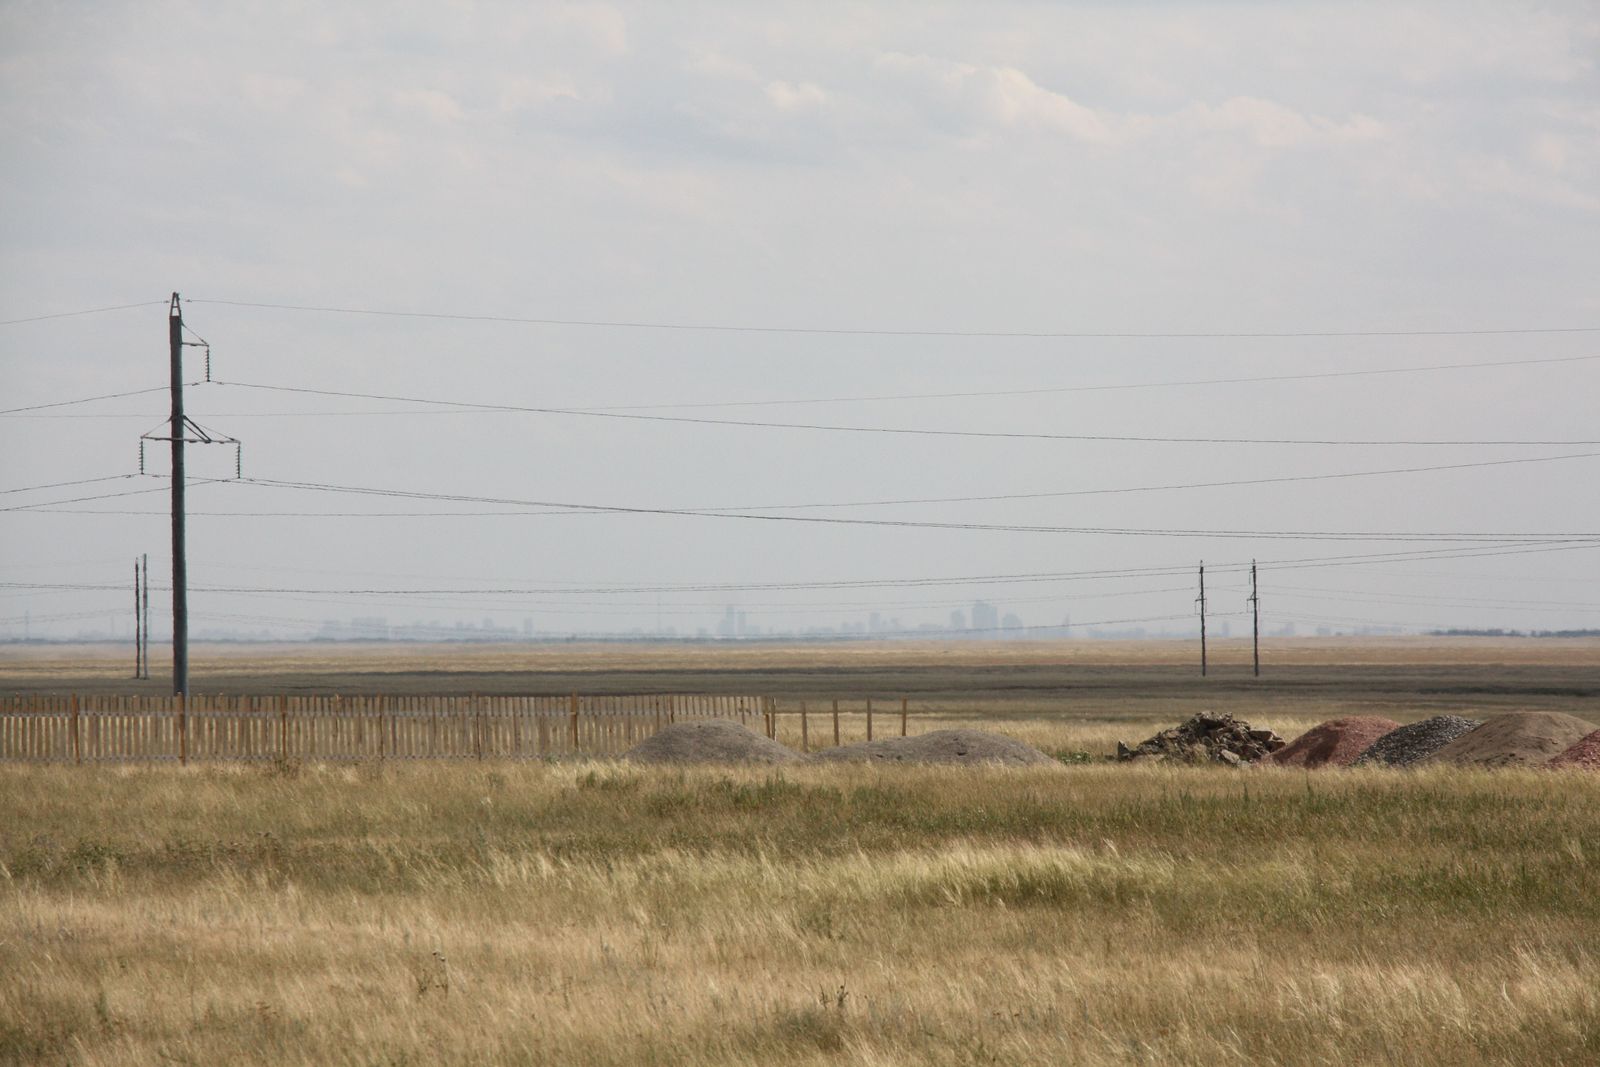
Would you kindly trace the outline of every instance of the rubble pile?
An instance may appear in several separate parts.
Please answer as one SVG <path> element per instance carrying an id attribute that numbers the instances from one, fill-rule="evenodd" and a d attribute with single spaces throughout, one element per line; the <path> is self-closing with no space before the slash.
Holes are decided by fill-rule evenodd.
<path id="1" fill-rule="evenodd" d="M 1157 762 L 1162 761 L 1193 763 L 1217 762 L 1238 766 L 1258 760 L 1285 747 L 1286 741 L 1270 729 L 1253 729 L 1249 723 L 1225 713 L 1203 712 L 1178 726 L 1161 732 L 1131 748 L 1119 741 L 1116 756 L 1119 761 Z"/>

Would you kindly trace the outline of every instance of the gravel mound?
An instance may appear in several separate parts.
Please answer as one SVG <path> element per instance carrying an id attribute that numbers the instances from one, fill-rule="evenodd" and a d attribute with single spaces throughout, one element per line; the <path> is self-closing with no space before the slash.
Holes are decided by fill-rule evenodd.
<path id="1" fill-rule="evenodd" d="M 677 723 L 665 727 L 624 754 L 624 759 L 646 764 L 776 764 L 800 761 L 804 756 L 735 722 L 718 720 Z"/>
<path id="2" fill-rule="evenodd" d="M 1285 747 L 1271 754 L 1266 761 L 1279 766 L 1313 769 L 1330 766 L 1341 767 L 1350 765 L 1379 739 L 1399 728 L 1400 724 L 1393 720 L 1377 716 L 1353 716 L 1334 719 L 1316 726 Z"/>
<path id="3" fill-rule="evenodd" d="M 997 763 L 1014 766 L 1054 764 L 1054 760 L 1034 747 L 1010 737 L 976 730 L 954 729 L 935 731 L 919 735 L 886 739 L 824 749 L 811 757 L 818 762 L 863 762 L 919 764 L 978 764 Z"/>
<path id="4" fill-rule="evenodd" d="M 1421 761 L 1425 763 L 1443 762 L 1491 767 L 1545 764 L 1595 730 L 1595 724 L 1563 713 L 1526 711 L 1508 713 L 1490 718 L 1481 726 L 1449 743 Z"/>
<path id="5" fill-rule="evenodd" d="M 1481 725 L 1483 721 L 1452 715 L 1441 715 L 1400 727 L 1379 738 L 1355 760 L 1353 766 L 1384 765 L 1398 767 L 1409 765 L 1427 756 Z"/>
<path id="6" fill-rule="evenodd" d="M 1600 729 L 1582 738 L 1549 762 L 1549 767 L 1600 771 Z"/>
<path id="7" fill-rule="evenodd" d="M 1249 723 L 1226 714 L 1200 713 L 1179 726 L 1161 732 L 1131 748 L 1119 741 L 1116 756 L 1119 761 L 1139 761 L 1150 762 L 1173 761 L 1192 763 L 1215 762 L 1239 765 L 1260 759 L 1285 746 L 1285 741 L 1271 730 L 1252 728 Z"/>

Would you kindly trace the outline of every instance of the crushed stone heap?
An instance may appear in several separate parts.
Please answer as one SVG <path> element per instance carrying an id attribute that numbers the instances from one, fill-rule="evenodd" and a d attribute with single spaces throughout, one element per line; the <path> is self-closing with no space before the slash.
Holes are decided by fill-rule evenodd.
<path id="1" fill-rule="evenodd" d="M 800 754 L 735 722 L 719 720 L 678 722 L 665 727 L 627 752 L 623 758 L 633 762 L 671 765 L 704 764 L 774 764 L 795 762 L 804 759 Z"/>
<path id="2" fill-rule="evenodd" d="M 1398 728 L 1379 738 L 1355 760 L 1353 766 L 1407 766 L 1427 756 L 1481 725 L 1483 721 L 1454 715 L 1439 715 Z"/>
<path id="3" fill-rule="evenodd" d="M 1205 712 L 1195 716 L 1181 725 L 1161 732 L 1131 748 L 1119 741 L 1116 757 L 1119 761 L 1171 761 L 1191 763 L 1219 762 L 1236 766 L 1258 760 L 1285 747 L 1285 740 L 1269 729 L 1256 729 L 1226 713 Z"/>
<path id="4" fill-rule="evenodd" d="M 1400 727 L 1399 722 L 1379 716 L 1350 716 L 1327 721 L 1307 731 L 1294 741 L 1270 756 L 1267 762 L 1280 766 L 1310 769 L 1348 766 L 1377 741 Z"/>
<path id="5" fill-rule="evenodd" d="M 1018 766 L 1051 764 L 1056 762 L 1039 750 L 1021 741 L 999 734 L 967 729 L 947 729 L 918 735 L 877 740 L 825 749 L 815 754 L 812 759 L 821 762 L 854 762 L 928 764 L 1000 764 Z"/>

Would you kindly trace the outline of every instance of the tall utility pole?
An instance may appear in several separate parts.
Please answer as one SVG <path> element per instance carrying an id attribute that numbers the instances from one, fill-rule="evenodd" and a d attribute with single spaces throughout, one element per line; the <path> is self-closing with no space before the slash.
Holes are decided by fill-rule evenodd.
<path id="1" fill-rule="evenodd" d="M 235 445 L 235 477 L 241 477 L 243 447 L 236 438 L 207 431 L 184 415 L 182 369 L 182 347 L 187 344 L 207 349 L 207 381 L 210 368 L 210 345 L 202 339 L 187 342 L 183 340 L 184 326 L 179 293 L 173 292 L 169 308 L 169 347 L 171 410 L 168 434 L 146 433 L 140 437 L 139 472 L 145 474 L 145 442 L 170 441 L 172 458 L 171 513 L 172 538 L 174 694 L 186 696 L 189 688 L 188 667 L 188 631 L 185 528 L 185 443 Z M 144 588 L 141 600 L 145 646 L 143 661 L 145 677 L 149 678 L 148 556 L 143 560 Z"/>
<path id="2" fill-rule="evenodd" d="M 141 568 L 140 559 L 136 557 L 134 563 L 134 588 L 135 626 L 134 632 L 136 661 L 134 678 L 139 679 L 143 677 L 143 643 L 141 597 Z"/>
<path id="3" fill-rule="evenodd" d="M 188 649 L 185 514 L 185 463 L 184 448 L 186 429 L 183 402 L 182 364 L 183 326 L 179 293 L 174 292 L 170 298 L 169 325 L 171 414 L 170 418 L 171 462 L 171 495 L 173 610 L 173 689 L 175 695 L 188 695 Z"/>
<path id="4" fill-rule="evenodd" d="M 1254 676 L 1259 677 L 1260 673 L 1259 644 L 1259 600 L 1257 584 L 1257 570 L 1256 563 L 1253 559 L 1251 570 L 1251 595 L 1249 599 L 1252 607 L 1253 629 L 1253 666 Z"/>
<path id="5" fill-rule="evenodd" d="M 143 649 L 142 654 L 143 673 L 142 678 L 147 680 L 150 676 L 150 659 L 149 655 L 150 635 L 149 589 L 148 576 L 148 553 L 142 555 L 142 595 L 141 600 Z"/>
<path id="6" fill-rule="evenodd" d="M 1200 624 L 1201 671 L 1203 677 L 1207 675 L 1206 611 L 1205 572 L 1203 561 L 1201 561 L 1199 569 L 1199 595 L 1196 600 L 1199 606 Z"/>

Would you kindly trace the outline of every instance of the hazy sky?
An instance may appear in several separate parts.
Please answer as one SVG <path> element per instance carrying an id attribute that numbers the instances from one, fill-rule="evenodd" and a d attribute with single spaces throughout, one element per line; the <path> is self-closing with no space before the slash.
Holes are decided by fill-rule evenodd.
<path id="1" fill-rule="evenodd" d="M 1599 443 L 1600 398 L 1600 332 L 1304 337 L 977 337 L 875 332 L 1192 334 L 1535 330 L 1600 328 L 1600 11 L 1592 4 L 1150 4 L 3 5 L 0 26 L 0 320 L 149 300 L 137 309 L 0 326 L 0 408 L 165 385 L 165 295 L 178 289 L 221 381 L 531 407 L 629 408 L 634 414 L 1017 434 L 1553 442 L 1541 445 L 1299 445 L 1138 443 L 854 433 L 458 409 L 208 385 L 189 390 L 191 415 L 242 440 L 247 477 L 513 500 L 931 523 L 1201 531 L 1600 535 Z M 382 498 L 240 484 L 199 484 L 190 492 L 195 628 L 297 628 L 295 620 L 379 614 L 391 622 L 531 619 L 540 630 L 713 627 L 727 603 L 764 628 L 829 624 L 878 612 L 915 627 L 983 596 L 1032 624 L 1182 616 L 1192 610 L 1192 575 L 832 589 L 326 597 L 310 590 L 742 585 L 1213 566 L 1214 611 L 1243 609 L 1237 563 L 1385 552 L 1501 551 L 1493 542 L 1331 541 L 827 524 L 633 513 L 533 514 L 518 506 Z M 1569 550 L 1262 572 L 1266 623 L 1600 627 L 1600 540 Z M 158 583 L 168 576 L 164 482 L 130 480 L 0 496 L 0 508 L 152 488 L 157 492 L 0 512 L 0 582 L 125 584 L 132 555 L 149 551 Z M 138 434 L 160 426 L 166 395 L 0 415 L 1 489 L 136 472 Z M 0 588 L 0 636 L 104 626 L 126 593 Z M 753 332 L 385 317 L 243 307 L 214 300 L 522 318 L 863 332 Z M 1580 458 L 1367 477 L 1086 495 L 1081 492 L 1555 457 Z M 1131 389 L 1105 387 L 1507 361 L 1523 366 Z M 1076 391 L 710 408 L 636 407 L 1047 389 Z M 775 506 L 1051 493 L 1073 495 L 770 511 Z M 195 477 L 231 477 L 231 448 L 194 449 Z M 210 587 L 304 590 L 275 595 L 200 591 Z"/>

